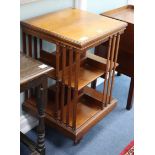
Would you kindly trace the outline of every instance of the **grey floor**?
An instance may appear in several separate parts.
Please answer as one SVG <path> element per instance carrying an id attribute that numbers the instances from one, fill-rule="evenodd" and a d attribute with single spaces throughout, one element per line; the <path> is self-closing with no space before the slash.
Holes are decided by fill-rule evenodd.
<path id="1" fill-rule="evenodd" d="M 112 112 L 88 132 L 88 133 L 81 141 L 78 145 L 73 145 L 73 142 L 68 138 L 63 135 L 59 132 L 54 129 L 48 128 L 46 128 L 46 155 L 119 155 L 119 154 L 123 149 L 130 141 L 134 139 L 134 108 L 131 109 L 133 110 L 128 111 L 125 109 L 128 92 L 130 80 L 131 79 L 126 76 L 122 75 L 123 76 L 117 77 L 115 79 L 115 83 L 113 95 L 115 97 L 118 99 L 118 104 L 114 111 Z M 20 147 L 21 149 L 21 155 L 28 155 L 29 153 L 28 149 L 27 149 L 22 143 Z M 37 138 L 36 137 L 36 130 L 34 129 L 27 133 L 27 135 L 33 139 Z M 98 90 L 102 90 L 102 84 L 98 86 Z"/>

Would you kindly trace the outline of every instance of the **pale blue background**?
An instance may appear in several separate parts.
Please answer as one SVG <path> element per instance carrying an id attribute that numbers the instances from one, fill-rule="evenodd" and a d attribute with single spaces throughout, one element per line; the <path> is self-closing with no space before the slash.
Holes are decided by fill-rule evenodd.
<path id="1" fill-rule="evenodd" d="M 38 1 L 30 3 L 23 5 L 21 5 L 20 10 L 20 19 L 22 20 L 36 16 L 50 12 L 58 10 L 65 8 L 72 7 L 74 7 L 74 0 L 38 0 Z M 88 4 L 87 5 L 87 10 L 91 12 L 98 13 L 98 14 L 103 12 L 109 10 L 126 5 L 128 0 L 87 0 Z"/>
<path id="2" fill-rule="evenodd" d="M 99 14 L 104 12 L 110 10 L 126 5 L 127 5 L 128 1 L 129 0 L 88 0 L 87 9 L 88 11 L 92 12 L 97 13 Z"/>

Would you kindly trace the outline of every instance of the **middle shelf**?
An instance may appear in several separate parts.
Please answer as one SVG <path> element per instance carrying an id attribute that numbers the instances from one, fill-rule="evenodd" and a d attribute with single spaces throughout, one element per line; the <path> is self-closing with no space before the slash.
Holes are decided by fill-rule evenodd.
<path id="1" fill-rule="evenodd" d="M 110 67 L 110 60 L 107 67 L 107 59 L 99 57 L 99 56 L 89 53 L 86 54 L 86 55 L 81 61 L 79 73 L 78 80 L 78 90 L 80 90 L 93 81 L 99 77 L 105 74 L 106 70 L 106 65 L 108 71 Z M 65 70 L 65 71 L 64 75 L 65 73 L 64 80 L 66 86 L 68 84 L 69 74 L 69 66 L 67 66 Z M 71 83 L 71 87 L 74 87 L 75 71 L 75 67 L 73 64 L 72 70 Z M 49 73 L 49 77 L 53 79 L 56 79 L 56 72 L 57 71 L 53 70 L 54 71 Z M 60 69 L 59 76 L 60 77 L 62 77 L 62 72 Z M 114 63 L 111 63 L 112 67 L 114 67 Z M 116 68 L 118 66 L 117 62 L 116 64 Z"/>

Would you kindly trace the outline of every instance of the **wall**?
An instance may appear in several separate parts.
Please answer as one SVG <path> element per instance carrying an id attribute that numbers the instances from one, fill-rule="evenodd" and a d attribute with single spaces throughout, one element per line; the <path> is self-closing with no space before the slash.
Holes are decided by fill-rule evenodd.
<path id="1" fill-rule="evenodd" d="M 20 19 L 22 20 L 33 17 L 38 16 L 42 14 L 43 14 L 54 11 L 69 7 L 73 7 L 74 5 L 74 0 L 38 0 L 38 1 L 22 5 L 21 4 L 20 11 Z"/>
<path id="2" fill-rule="evenodd" d="M 99 14 L 109 10 L 117 8 L 122 6 L 127 5 L 128 1 L 129 0 L 86 0 L 88 1 L 87 4 L 87 10 L 91 12 L 93 12 Z"/>
<path id="3" fill-rule="evenodd" d="M 136 1 L 132 0 L 128 0 L 128 4 L 133 5 L 134 5 L 134 2 Z"/>

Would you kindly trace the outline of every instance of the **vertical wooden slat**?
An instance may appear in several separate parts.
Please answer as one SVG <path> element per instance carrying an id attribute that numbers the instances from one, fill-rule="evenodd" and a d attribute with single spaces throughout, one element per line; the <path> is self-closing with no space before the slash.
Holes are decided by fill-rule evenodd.
<path id="1" fill-rule="evenodd" d="M 56 46 L 56 95 L 55 99 L 56 97 L 55 108 L 55 118 L 58 118 L 58 114 L 59 104 L 59 90 L 60 92 L 59 87 L 60 87 L 59 82 L 59 71 L 60 65 L 59 67 L 60 63 L 60 46 L 58 43 Z"/>
<path id="2" fill-rule="evenodd" d="M 65 74 L 66 60 L 66 48 L 67 47 L 63 46 L 62 51 L 62 78 L 61 93 L 61 114 L 60 118 L 62 122 L 64 120 L 63 115 L 64 117 L 64 107 L 65 93 Z"/>
<path id="3" fill-rule="evenodd" d="M 108 103 L 110 104 L 112 97 L 112 93 L 114 82 L 114 78 L 116 66 L 117 58 L 118 58 L 118 54 L 120 39 L 120 35 L 119 33 L 117 37 L 116 48 L 114 62 L 114 64 L 112 76 L 112 80 L 111 84 L 110 95 L 109 102 Z"/>
<path id="4" fill-rule="evenodd" d="M 34 58 L 37 59 L 38 58 L 37 55 L 37 39 L 38 38 L 34 37 Z"/>
<path id="5" fill-rule="evenodd" d="M 23 50 L 23 53 L 26 54 L 27 53 L 26 50 L 26 35 L 24 31 L 22 34 Z M 29 99 L 28 98 L 28 90 L 26 90 L 24 94 L 25 96 L 25 100 Z"/>
<path id="6" fill-rule="evenodd" d="M 96 89 L 97 79 L 96 79 L 92 82 L 91 83 L 91 88 Z M 99 49 L 99 46 L 96 46 L 94 51 L 94 55 L 98 55 L 99 51 L 98 53 Z"/>
<path id="7" fill-rule="evenodd" d="M 28 46 L 29 52 L 29 56 L 32 57 L 32 36 L 30 35 L 28 35 Z"/>
<path id="8" fill-rule="evenodd" d="M 24 31 L 22 34 L 23 49 L 23 53 L 26 54 L 26 35 Z"/>
<path id="9" fill-rule="evenodd" d="M 33 37 L 34 40 L 33 45 L 34 43 L 33 49 L 34 47 L 34 59 L 37 59 L 38 58 L 38 54 L 37 49 L 38 51 L 37 44 L 37 38 L 35 37 Z M 33 95 L 35 95 L 37 90 L 36 89 L 38 88 L 34 88 L 33 91 Z"/>
<path id="10" fill-rule="evenodd" d="M 42 49 L 42 39 L 39 39 L 39 47 L 41 51 Z"/>
<path id="11" fill-rule="evenodd" d="M 77 110 L 78 95 L 78 79 L 80 67 L 80 55 L 79 51 L 76 50 L 75 53 L 76 51 L 75 56 L 75 74 L 74 89 L 74 93 L 73 108 L 73 118 L 72 125 L 74 131 L 76 128 L 76 124 Z"/>
<path id="12" fill-rule="evenodd" d="M 116 40 L 116 36 L 114 36 L 113 39 L 112 48 L 110 61 L 110 65 L 109 74 L 108 81 L 107 92 L 105 106 L 107 106 L 108 102 L 108 98 L 110 93 L 110 89 L 111 85 L 110 87 L 111 81 L 111 75 L 113 63 L 115 48 Z"/>
<path id="13" fill-rule="evenodd" d="M 68 127 L 69 123 L 70 119 L 69 120 L 70 116 L 70 108 L 71 104 L 70 106 L 71 102 L 71 87 L 72 77 L 71 79 L 72 75 L 72 71 L 73 57 L 73 51 L 71 47 L 69 50 L 69 72 L 68 81 L 68 85 L 67 100 L 67 104 L 66 119 L 66 123 Z"/>
<path id="14" fill-rule="evenodd" d="M 32 36 L 30 35 L 28 35 L 28 54 L 31 58 L 32 56 Z M 32 87 L 29 91 L 29 96 L 30 98 L 33 94 L 33 89 Z"/>
<path id="15" fill-rule="evenodd" d="M 109 62 L 111 50 L 112 41 L 112 37 L 110 37 L 108 49 L 107 62 L 106 67 L 106 71 L 104 83 L 103 95 L 102 102 L 102 110 L 104 105 L 105 106 L 106 106 L 106 102 L 105 104 L 106 98 L 106 93 L 107 79 L 109 67 Z"/>

